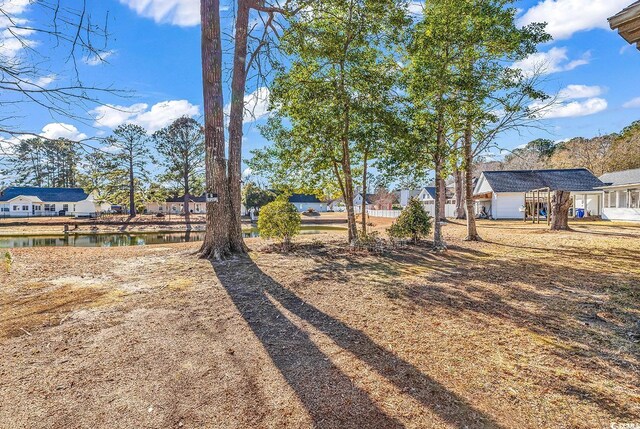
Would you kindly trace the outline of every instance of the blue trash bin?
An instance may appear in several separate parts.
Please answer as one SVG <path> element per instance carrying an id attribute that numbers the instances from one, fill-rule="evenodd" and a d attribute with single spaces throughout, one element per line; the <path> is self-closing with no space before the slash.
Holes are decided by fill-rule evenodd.
<path id="1" fill-rule="evenodd" d="M 583 218 L 585 214 L 585 212 L 584 208 L 577 208 L 576 211 L 576 217 L 579 218 Z"/>

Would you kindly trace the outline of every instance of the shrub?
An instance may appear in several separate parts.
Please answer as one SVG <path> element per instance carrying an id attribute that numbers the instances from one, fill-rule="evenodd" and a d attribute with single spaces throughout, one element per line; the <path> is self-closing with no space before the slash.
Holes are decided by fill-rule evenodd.
<path id="1" fill-rule="evenodd" d="M 286 197 L 281 196 L 274 201 L 267 204 L 261 208 L 260 215 L 258 219 L 258 227 L 261 237 L 266 238 L 277 238 L 282 240 L 283 250 L 288 250 L 290 246 L 291 238 L 299 233 L 301 220 L 300 215 L 294 205 L 288 201 Z"/>
<path id="2" fill-rule="evenodd" d="M 8 250 L 7 250 L 4 255 L 5 269 L 8 274 L 9 272 L 10 274 L 13 261 L 13 258 L 11 252 Z"/>
<path id="3" fill-rule="evenodd" d="M 414 243 L 417 243 L 420 238 L 428 236 L 431 231 L 432 223 L 432 219 L 424 209 L 421 203 L 415 198 L 411 198 L 407 206 L 396 220 L 387 231 L 392 238 L 411 238 Z"/>

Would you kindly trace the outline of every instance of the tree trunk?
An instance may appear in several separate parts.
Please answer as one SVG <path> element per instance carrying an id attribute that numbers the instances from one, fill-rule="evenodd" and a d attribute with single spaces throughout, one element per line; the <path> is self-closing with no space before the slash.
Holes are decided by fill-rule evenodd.
<path id="1" fill-rule="evenodd" d="M 482 241 L 482 240 L 478 233 L 475 218 L 473 196 L 473 165 L 472 142 L 472 135 L 471 126 L 469 125 L 466 127 L 463 146 L 464 159 L 465 183 L 465 204 L 467 224 L 467 235 L 465 239 L 467 241 Z"/>
<path id="2" fill-rule="evenodd" d="M 446 247 L 442 235 L 441 214 L 440 210 L 441 200 L 440 196 L 441 190 L 440 186 L 436 186 L 436 193 L 434 205 L 434 247 L 436 250 L 445 249 Z M 437 184 L 438 180 L 441 174 L 441 162 L 438 156 L 435 162 L 435 178 Z"/>
<path id="3" fill-rule="evenodd" d="M 232 88 L 229 127 L 229 160 L 228 171 L 230 207 L 229 219 L 229 241 L 232 252 L 244 253 L 248 250 L 244 242 L 241 227 L 241 173 L 244 103 L 244 98 L 246 87 L 247 63 L 247 51 L 249 16 L 250 8 L 247 0 L 239 0 L 236 13 L 234 58 L 233 65 Z"/>
<path id="4" fill-rule="evenodd" d="M 348 151 L 348 142 L 343 142 L 343 158 L 342 167 L 344 175 L 344 195 L 347 214 L 348 228 L 348 237 L 349 243 L 353 243 L 357 237 L 357 228 L 353 202 L 354 198 L 353 185 L 353 178 L 351 173 L 349 152 Z"/>
<path id="5" fill-rule="evenodd" d="M 228 184 L 225 157 L 225 144 L 222 83 L 222 58 L 221 35 L 219 8 L 219 0 L 201 0 L 201 40 L 203 83 L 203 94 L 205 133 L 205 149 L 206 193 L 218 194 L 218 202 L 207 202 L 206 225 L 206 231 L 203 243 L 200 249 L 201 258 L 220 259 L 229 254 L 230 248 L 228 229 L 229 218 Z"/>
<path id="6" fill-rule="evenodd" d="M 441 177 L 440 179 L 436 179 L 436 184 L 438 191 L 439 189 L 438 197 L 440 201 L 439 208 L 440 217 L 441 221 L 446 221 L 446 184 L 444 178 Z M 439 174 L 442 175 L 442 170 Z"/>
<path id="7" fill-rule="evenodd" d="M 136 216 L 135 197 L 135 187 L 133 165 L 133 156 L 131 153 L 129 161 L 129 202 L 130 206 L 129 211 L 129 216 L 133 218 Z"/>
<path id="8" fill-rule="evenodd" d="M 455 188 L 456 210 L 456 219 L 465 219 L 465 208 L 463 180 L 463 172 L 458 167 L 454 172 Z"/>
<path id="9" fill-rule="evenodd" d="M 564 191 L 555 191 L 551 199 L 551 223 L 550 230 L 568 230 L 570 229 L 568 224 L 569 210 L 571 206 L 571 197 L 570 192 Z"/>
<path id="10" fill-rule="evenodd" d="M 188 171 L 188 167 L 185 163 L 185 170 L 183 174 L 184 186 L 183 193 L 184 191 L 184 200 L 183 205 L 185 213 L 185 221 L 187 225 L 187 229 L 190 230 L 191 228 L 190 219 L 189 195 L 190 193 L 188 176 L 189 177 Z"/>
<path id="11" fill-rule="evenodd" d="M 363 198 L 361 208 L 362 212 L 361 216 L 362 222 L 362 232 L 363 236 L 366 236 L 366 220 L 367 212 L 366 214 L 367 194 L 367 171 L 368 151 L 365 150 L 363 162 L 363 173 L 362 186 L 363 192 L 362 194 Z"/>

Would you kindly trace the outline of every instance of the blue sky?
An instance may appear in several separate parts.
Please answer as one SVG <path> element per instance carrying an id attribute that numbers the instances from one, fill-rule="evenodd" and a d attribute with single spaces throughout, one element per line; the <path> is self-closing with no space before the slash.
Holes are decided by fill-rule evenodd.
<path id="1" fill-rule="evenodd" d="M 79 63 L 80 74 L 86 84 L 107 85 L 133 91 L 126 97 L 108 95 L 101 98 L 101 102 L 119 107 L 115 109 L 94 106 L 79 113 L 87 119 L 81 121 L 55 116 L 33 106 L 22 106 L 19 128 L 54 137 L 87 137 L 108 135 L 112 128 L 123 122 L 135 122 L 152 131 L 166 125 L 174 118 L 184 114 L 199 117 L 202 111 L 200 56 L 199 0 L 103 0 L 90 2 L 90 11 L 96 19 L 103 19 L 108 11 L 109 40 L 103 54 L 104 62 L 90 57 Z M 640 52 L 608 28 L 606 18 L 627 5 L 631 0 L 530 0 L 517 2 L 521 22 L 549 21 L 548 28 L 555 40 L 540 47 L 540 54 L 520 65 L 525 68 L 544 63 L 547 70 L 545 88 L 549 93 L 561 93 L 561 103 L 551 111 L 538 129 L 501 136 L 499 146 L 510 150 L 536 138 L 541 137 L 559 140 L 579 136 L 587 137 L 619 130 L 640 117 L 640 86 L 636 83 L 640 68 Z M 247 97 L 255 102 L 257 119 L 248 118 L 243 151 L 246 158 L 251 150 L 269 144 L 261 136 L 256 126 L 265 121 L 266 90 L 262 89 L 259 97 Z M 25 0 L 0 0 L 2 7 L 13 7 L 20 18 L 34 23 L 47 18 Z M 50 87 L 64 80 L 64 71 L 68 66 L 56 59 L 51 64 L 52 73 L 43 76 L 52 80 Z M 230 30 L 233 10 L 225 8 L 223 22 L 225 29 Z M 413 8 L 418 11 L 420 3 L 414 1 Z"/>

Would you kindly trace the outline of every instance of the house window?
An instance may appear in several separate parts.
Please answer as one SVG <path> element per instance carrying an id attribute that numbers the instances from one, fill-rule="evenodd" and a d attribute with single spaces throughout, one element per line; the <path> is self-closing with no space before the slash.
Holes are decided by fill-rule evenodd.
<path id="1" fill-rule="evenodd" d="M 63 204 L 63 209 L 65 212 L 69 211 L 69 205 L 67 204 Z"/>
<path id="2" fill-rule="evenodd" d="M 44 211 L 56 212 L 55 211 L 55 204 L 44 204 Z"/>
<path id="3" fill-rule="evenodd" d="M 27 211 L 29 210 L 29 206 L 27 205 L 22 205 L 22 209 L 23 211 Z"/>
<path id="4" fill-rule="evenodd" d="M 626 208 L 627 206 L 627 191 L 616 191 L 617 198 L 617 202 L 616 207 L 619 208 Z"/>
<path id="5" fill-rule="evenodd" d="M 629 207 L 632 208 L 640 208 L 640 190 L 636 189 L 632 189 L 630 190 L 629 191 Z"/>
<path id="6" fill-rule="evenodd" d="M 0 212 L 8 212 L 10 211 L 9 207 L 1 207 L 0 210 Z"/>
<path id="7" fill-rule="evenodd" d="M 611 193 L 607 191 L 604 192 L 604 197 L 603 204 L 604 208 L 610 208 L 612 207 L 611 202 Z"/>
<path id="8" fill-rule="evenodd" d="M 13 207 L 13 211 L 19 211 L 19 206 L 15 205 Z"/>
<path id="9" fill-rule="evenodd" d="M 41 205 L 33 205 L 33 210 L 36 211 L 40 211 L 41 209 Z"/>

